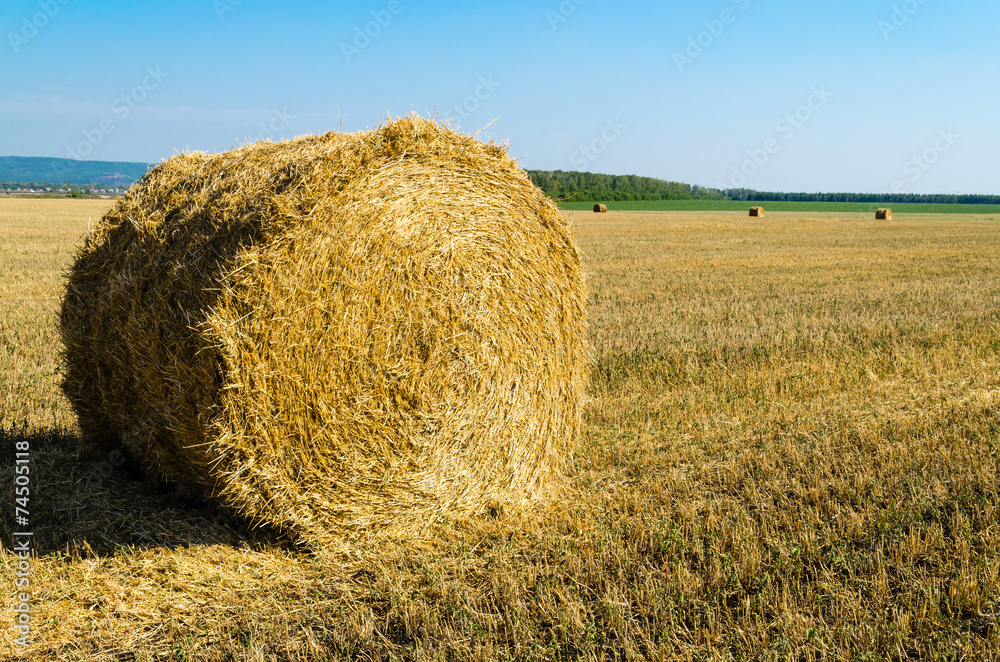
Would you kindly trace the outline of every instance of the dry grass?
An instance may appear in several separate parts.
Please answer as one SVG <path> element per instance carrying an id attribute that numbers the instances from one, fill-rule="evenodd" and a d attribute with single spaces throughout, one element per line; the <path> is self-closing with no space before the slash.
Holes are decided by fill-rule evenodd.
<path id="1" fill-rule="evenodd" d="M 591 278 L 591 338 L 597 354 L 582 443 L 571 470 L 575 495 L 532 519 L 513 522 L 501 515 L 472 524 L 436 523 L 436 537 L 421 544 L 359 547 L 350 560 L 303 554 L 267 531 L 254 532 L 209 506 L 137 481 L 127 468 L 75 459 L 76 435 L 53 379 L 55 298 L 36 309 L 4 290 L 3 373 L 14 376 L 17 392 L 3 399 L 2 435 L 32 442 L 37 498 L 32 507 L 40 551 L 32 575 L 37 617 L 33 660 L 133 659 L 216 660 L 407 659 L 994 659 L 1000 649 L 1000 518 L 997 482 L 1000 457 L 1000 225 L 983 217 L 916 216 L 886 225 L 858 215 L 775 214 L 748 227 L 739 213 L 572 215 Z M 35 207 L 19 222 L 12 202 L 0 206 L 0 274 L 18 273 L 41 297 L 58 294 L 57 275 L 92 208 L 70 201 Z M 0 574 L 10 587 L 14 558 L 8 551 Z M 7 450 L 4 481 L 13 473 Z"/>

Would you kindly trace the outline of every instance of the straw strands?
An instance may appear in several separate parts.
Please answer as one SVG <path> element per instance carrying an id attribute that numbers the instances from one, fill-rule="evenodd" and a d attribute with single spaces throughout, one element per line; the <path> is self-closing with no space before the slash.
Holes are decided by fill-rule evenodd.
<path id="1" fill-rule="evenodd" d="M 260 142 L 220 154 L 184 153 L 160 164 L 131 189 L 93 229 L 69 274 L 61 315 L 64 385 L 90 450 L 124 447 L 157 475 L 193 493 L 219 499 L 254 521 L 275 525 L 306 542 L 324 542 L 381 529 L 391 535 L 412 535 L 437 515 L 471 516 L 489 507 L 521 507 L 551 490 L 578 431 L 589 362 L 586 340 L 585 285 L 578 251 L 566 221 L 499 145 L 485 143 L 412 115 L 367 132 L 303 137 L 282 143 Z"/>

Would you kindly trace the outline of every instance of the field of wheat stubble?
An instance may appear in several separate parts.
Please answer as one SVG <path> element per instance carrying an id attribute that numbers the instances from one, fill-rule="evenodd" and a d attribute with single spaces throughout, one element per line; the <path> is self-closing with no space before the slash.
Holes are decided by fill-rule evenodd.
<path id="1" fill-rule="evenodd" d="M 31 459 L 31 660 L 562 659 L 991 659 L 1000 648 L 1000 261 L 1000 223 L 985 215 L 899 214 L 889 223 L 855 213 L 772 212 L 751 222 L 742 212 L 568 212 L 588 272 L 590 331 L 594 362 L 581 439 L 569 463 L 566 498 L 539 506 L 531 518 L 492 513 L 470 522 L 439 521 L 422 541 L 359 548 L 347 557 L 302 550 L 272 531 L 251 528 L 232 514 L 143 480 L 142 470 L 121 458 L 79 458 L 75 422 L 60 391 L 57 319 L 63 275 L 89 226 L 112 203 L 92 200 L 1 200 L 0 205 L 0 471 L 5 486 L 15 484 L 15 448 L 27 442 Z M 15 525 L 13 489 L 3 499 L 2 581 L 12 602 L 19 564 L 10 542 Z M 9 617 L 0 637 L 7 652 L 18 633 Z"/>

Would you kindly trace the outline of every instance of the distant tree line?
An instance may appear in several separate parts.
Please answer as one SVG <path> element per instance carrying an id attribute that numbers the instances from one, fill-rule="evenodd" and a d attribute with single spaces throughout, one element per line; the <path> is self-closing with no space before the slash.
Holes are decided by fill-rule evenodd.
<path id="1" fill-rule="evenodd" d="M 811 202 L 895 203 L 968 204 L 1000 204 L 1000 195 L 983 195 L 888 193 L 880 194 L 858 193 L 796 193 L 764 192 L 747 189 L 728 189 L 718 192 L 727 199 L 752 202 L 765 201 Z"/>
<path id="2" fill-rule="evenodd" d="M 575 201 L 604 201 L 722 199 L 721 192 L 677 182 L 633 175 L 611 175 L 572 171 L 542 171 L 532 170 L 527 172 L 534 183 L 549 197 L 555 199 L 569 199 Z"/>
<path id="3" fill-rule="evenodd" d="M 921 194 L 905 193 L 799 193 L 765 192 L 742 188 L 721 190 L 659 179 L 632 175 L 613 175 L 561 170 L 549 171 L 529 170 L 528 174 L 536 185 L 550 198 L 580 202 L 606 202 L 640 200 L 675 200 L 710 199 L 755 202 L 779 201 L 800 202 L 910 203 L 961 204 L 1000 204 L 1000 195 Z"/>

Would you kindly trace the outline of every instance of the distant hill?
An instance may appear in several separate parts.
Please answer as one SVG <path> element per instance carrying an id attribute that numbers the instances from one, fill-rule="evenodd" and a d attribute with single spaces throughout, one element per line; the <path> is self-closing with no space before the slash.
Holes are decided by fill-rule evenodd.
<path id="1" fill-rule="evenodd" d="M 120 186 L 127 187 L 144 175 L 151 166 L 145 163 L 124 162 L 85 161 L 58 158 L 6 156 L 0 158 L 0 181 L 16 183 L 39 183 L 70 184 L 80 186 Z"/>

